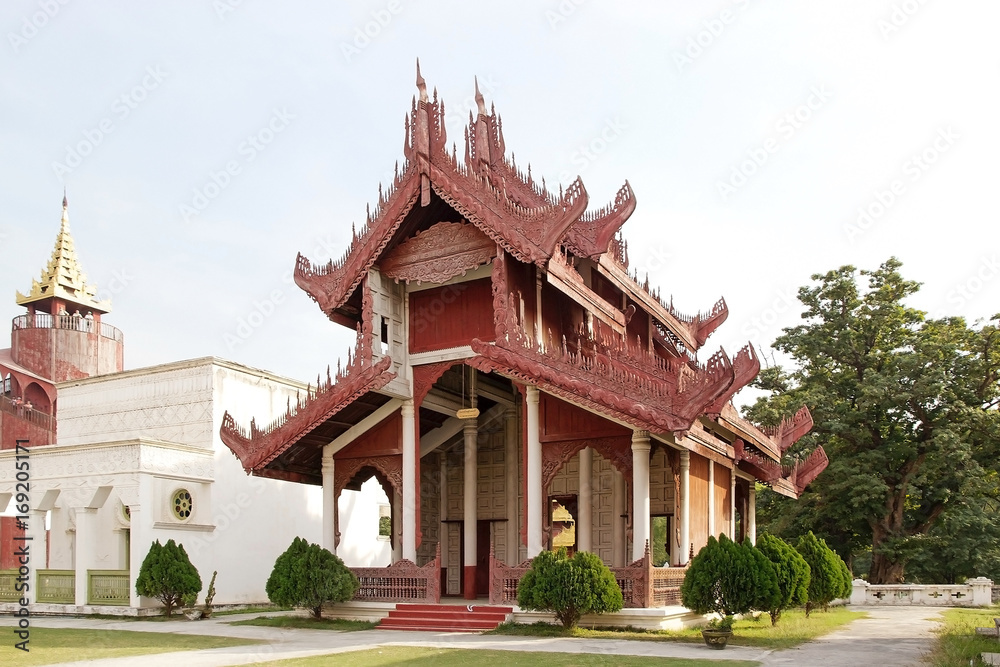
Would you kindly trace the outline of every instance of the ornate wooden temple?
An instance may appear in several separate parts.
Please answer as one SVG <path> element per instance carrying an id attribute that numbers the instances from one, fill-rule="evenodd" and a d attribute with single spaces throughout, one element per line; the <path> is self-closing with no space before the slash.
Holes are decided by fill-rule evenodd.
<path id="1" fill-rule="evenodd" d="M 597 553 L 616 572 L 630 606 L 675 605 L 680 569 L 712 534 L 754 539 L 755 481 L 795 498 L 828 463 L 822 447 L 792 466 L 782 465 L 782 454 L 812 426 L 807 408 L 776 428 L 759 428 L 741 418 L 729 400 L 759 372 L 758 358 L 749 344 L 732 357 L 722 350 L 705 354 L 703 347 L 729 314 L 724 299 L 699 315 L 684 315 L 631 272 L 621 228 L 637 205 L 627 181 L 608 205 L 593 210 L 581 179 L 554 194 L 508 158 L 500 116 L 487 108 L 477 86 L 478 115 L 470 116 L 462 155 L 447 143 L 444 102 L 429 93 L 417 66 L 417 95 L 405 123 L 404 162 L 342 257 L 319 265 L 299 255 L 294 279 L 332 322 L 357 330 L 357 344 L 345 367 L 323 377 L 274 424 L 238 424 L 226 413 L 220 435 L 250 474 L 323 486 L 325 546 L 335 552 L 341 536 L 337 518 L 338 496 L 375 476 L 390 498 L 394 565 L 363 570 L 361 597 L 388 600 L 452 595 L 511 601 L 526 560 L 555 545 Z M 420 589 L 400 592 L 404 575 Z"/>

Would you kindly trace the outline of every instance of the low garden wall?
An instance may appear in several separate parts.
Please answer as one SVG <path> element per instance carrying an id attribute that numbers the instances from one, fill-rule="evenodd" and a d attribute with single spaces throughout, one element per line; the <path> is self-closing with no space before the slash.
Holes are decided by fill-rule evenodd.
<path id="1" fill-rule="evenodd" d="M 965 584 L 932 584 L 926 585 L 910 584 L 874 585 L 859 579 L 854 579 L 850 604 L 855 605 L 883 606 L 908 605 L 982 607 L 990 606 L 994 601 L 992 580 L 982 577 L 968 580 Z"/>

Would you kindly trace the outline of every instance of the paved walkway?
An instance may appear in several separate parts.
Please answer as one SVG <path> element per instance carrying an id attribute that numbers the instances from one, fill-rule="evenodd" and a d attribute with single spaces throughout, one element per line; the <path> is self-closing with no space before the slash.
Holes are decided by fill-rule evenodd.
<path id="1" fill-rule="evenodd" d="M 393 645 L 429 647 L 625 655 L 759 661 L 763 666 L 826 667 L 857 667 L 865 664 L 883 667 L 910 667 L 921 664 L 921 655 L 929 649 L 940 608 L 916 607 L 864 608 L 872 618 L 855 621 L 842 629 L 795 649 L 777 651 L 731 646 L 721 652 L 693 643 L 590 639 L 539 638 L 506 636 L 488 636 L 460 633 L 425 633 L 390 631 L 337 632 L 325 630 L 305 630 L 229 625 L 232 621 L 257 617 L 260 613 L 225 616 L 206 621 L 158 623 L 81 618 L 35 617 L 33 627 L 124 630 L 220 636 L 264 640 L 267 644 L 161 654 L 95 661 L 62 663 L 63 667 L 106 665 L 110 667 L 140 666 L 145 667 L 221 667 L 336 653 Z"/>

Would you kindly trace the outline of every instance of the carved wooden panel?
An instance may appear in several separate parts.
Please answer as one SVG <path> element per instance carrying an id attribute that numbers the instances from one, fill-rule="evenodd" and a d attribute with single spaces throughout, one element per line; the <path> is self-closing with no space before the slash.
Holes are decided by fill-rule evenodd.
<path id="1" fill-rule="evenodd" d="M 473 225 L 467 223 L 449 222 L 439 222 L 403 242 L 384 255 L 380 263 L 381 273 L 395 280 L 414 281 L 432 283 L 443 283 L 472 269 L 489 262 L 496 254 L 496 244 Z"/>

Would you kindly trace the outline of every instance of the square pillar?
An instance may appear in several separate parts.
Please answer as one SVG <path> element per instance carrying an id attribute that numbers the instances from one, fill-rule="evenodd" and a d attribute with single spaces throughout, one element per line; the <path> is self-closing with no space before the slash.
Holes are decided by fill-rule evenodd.
<path id="1" fill-rule="evenodd" d="M 513 406 L 505 411 L 505 476 L 506 508 L 507 519 L 506 524 L 506 564 L 512 566 L 519 563 L 520 521 L 518 495 L 518 468 L 520 456 L 518 436 L 518 428 L 517 411 Z"/>
<path id="2" fill-rule="evenodd" d="M 593 464 L 593 449 L 586 447 L 579 452 L 579 474 L 578 515 L 576 525 L 577 549 L 582 551 L 592 552 L 592 528 Z"/>
<path id="3" fill-rule="evenodd" d="M 402 425 L 402 530 L 402 558 L 416 563 L 416 513 L 418 486 L 419 481 L 416 474 L 416 410 L 412 399 L 403 400 L 401 409 Z"/>
<path id="4" fill-rule="evenodd" d="M 748 506 L 746 521 L 747 521 L 747 536 L 751 543 L 755 545 L 757 536 L 756 531 L 755 511 L 756 493 L 755 484 L 752 479 L 749 485 L 748 500 L 747 506 Z"/>
<path id="5" fill-rule="evenodd" d="M 737 536 L 736 531 L 736 470 L 735 466 L 731 469 L 730 482 L 730 524 L 729 529 L 731 539 L 735 540 Z"/>
<path id="6" fill-rule="evenodd" d="M 626 559 L 626 486 L 624 475 L 618 470 L 613 468 L 612 505 L 612 525 L 613 529 L 612 540 L 612 567 L 624 567 Z"/>
<path id="7" fill-rule="evenodd" d="M 633 535 L 632 561 L 643 559 L 650 536 L 649 464 L 651 445 L 648 431 L 636 430 L 632 436 L 633 470 Z"/>
<path id="8" fill-rule="evenodd" d="M 76 530 L 74 556 L 75 584 L 75 606 L 83 606 L 87 604 L 88 590 L 88 571 L 96 560 L 95 553 L 97 546 L 97 508 L 87 507 L 76 508 Z"/>
<path id="9" fill-rule="evenodd" d="M 526 505 L 527 545 L 527 558 L 535 558 L 542 550 L 542 514 L 543 510 L 542 487 L 542 458 L 540 437 L 539 394 L 537 387 L 529 385 L 526 389 L 527 464 L 526 469 L 527 492 Z"/>
<path id="10" fill-rule="evenodd" d="M 679 552 L 677 560 L 677 565 L 682 565 L 688 562 L 691 545 L 690 536 L 690 452 L 684 449 L 680 454 L 680 485 L 681 507 L 680 527 L 681 535 Z"/>
<path id="11" fill-rule="evenodd" d="M 29 565 L 32 569 L 34 576 L 32 581 L 28 582 L 30 586 L 26 596 L 30 603 L 37 602 L 39 571 L 47 568 L 47 534 L 45 527 L 46 510 L 31 510 L 28 515 L 28 524 L 26 534 L 28 541 L 20 542 L 15 541 L 14 546 L 15 551 L 24 544 L 29 552 Z"/>

